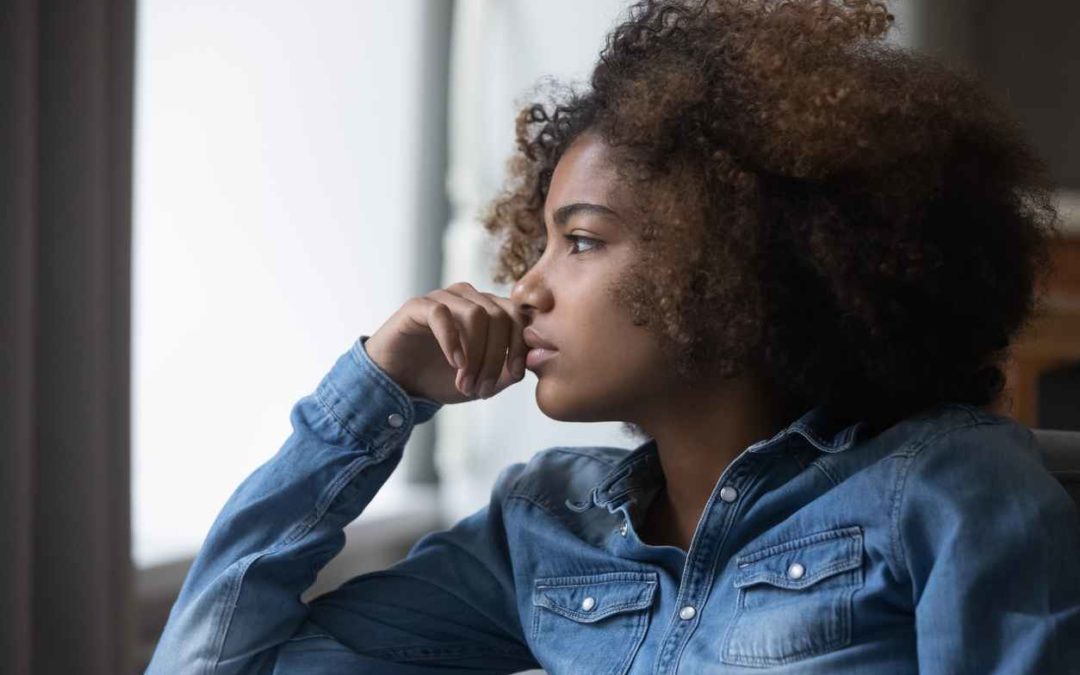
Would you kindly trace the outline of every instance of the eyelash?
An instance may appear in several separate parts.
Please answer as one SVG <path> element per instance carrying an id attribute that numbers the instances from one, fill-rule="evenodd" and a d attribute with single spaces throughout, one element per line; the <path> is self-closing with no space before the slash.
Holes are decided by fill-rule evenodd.
<path id="1" fill-rule="evenodd" d="M 595 251 L 603 246 L 603 242 L 592 238 L 579 235 L 572 235 L 568 234 L 562 236 L 573 246 L 577 241 L 582 240 L 590 242 L 593 245 L 590 249 L 573 252 L 573 247 L 570 255 L 578 255 Z M 545 246 L 540 249 L 540 254 L 542 255 L 547 247 Z"/>

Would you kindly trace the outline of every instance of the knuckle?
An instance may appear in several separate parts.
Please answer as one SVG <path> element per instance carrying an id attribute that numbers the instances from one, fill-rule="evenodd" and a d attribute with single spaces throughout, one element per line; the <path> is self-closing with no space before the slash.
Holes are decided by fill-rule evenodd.
<path id="1" fill-rule="evenodd" d="M 434 314 L 446 315 L 452 312 L 450 309 L 445 303 L 435 301 L 431 303 L 431 312 Z"/>
<path id="2" fill-rule="evenodd" d="M 485 325 L 488 317 L 487 311 L 482 307 L 478 305 L 473 305 L 465 310 L 466 320 L 475 326 L 480 326 Z"/>
<path id="3" fill-rule="evenodd" d="M 448 307 L 440 303 L 436 303 L 430 308 L 429 315 L 433 320 L 442 321 L 446 321 L 450 319 L 452 315 Z"/>

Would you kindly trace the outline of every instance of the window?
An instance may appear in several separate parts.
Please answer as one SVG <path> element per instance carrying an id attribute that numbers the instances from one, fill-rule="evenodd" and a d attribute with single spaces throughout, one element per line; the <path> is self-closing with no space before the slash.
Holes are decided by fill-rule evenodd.
<path id="1" fill-rule="evenodd" d="M 421 285 L 432 264 L 416 251 L 428 239 L 437 242 L 446 216 L 431 216 L 425 191 L 441 188 L 441 166 L 431 166 L 431 143 L 444 146 L 445 121 L 428 106 L 426 26 L 433 8 L 421 0 L 402 2 L 324 2 L 316 9 L 281 0 L 250 0 L 220 4 L 142 0 L 137 25 L 133 254 L 133 555 L 138 568 L 193 556 L 227 497 L 249 473 L 273 455 L 290 432 L 289 413 L 293 402 L 314 390 L 320 378 L 360 334 L 370 334 Z M 407 474 L 399 468 L 364 515 L 392 509 L 401 502 Z"/>

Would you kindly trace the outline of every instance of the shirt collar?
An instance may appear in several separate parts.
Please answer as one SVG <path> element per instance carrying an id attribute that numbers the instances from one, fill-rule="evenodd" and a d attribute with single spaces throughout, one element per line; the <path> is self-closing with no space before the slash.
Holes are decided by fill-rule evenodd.
<path id="1" fill-rule="evenodd" d="M 789 442 L 801 439 L 822 452 L 834 454 L 848 450 L 856 443 L 858 433 L 866 424 L 862 421 L 850 424 L 833 419 L 822 405 L 809 410 L 772 437 L 752 444 L 745 451 L 754 454 L 768 454 L 781 452 Z M 636 490 L 648 489 L 660 477 L 661 471 L 655 439 L 649 439 L 620 460 L 591 490 L 582 500 L 575 502 L 567 500 L 566 505 L 573 510 L 580 512 L 594 506 L 606 506 L 623 496 Z"/>

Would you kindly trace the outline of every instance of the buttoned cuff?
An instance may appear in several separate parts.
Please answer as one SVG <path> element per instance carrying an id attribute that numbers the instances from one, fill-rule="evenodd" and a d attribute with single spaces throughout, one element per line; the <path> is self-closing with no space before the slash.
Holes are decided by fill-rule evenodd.
<path id="1" fill-rule="evenodd" d="M 345 431 L 362 445 L 378 449 L 395 447 L 405 442 L 414 426 L 430 420 L 443 404 L 425 397 L 409 396 L 402 387 L 372 361 L 363 345 L 370 336 L 362 335 L 355 341 L 350 350 L 341 356 L 320 383 L 316 391 L 317 398 L 333 418 L 343 427 Z"/>

